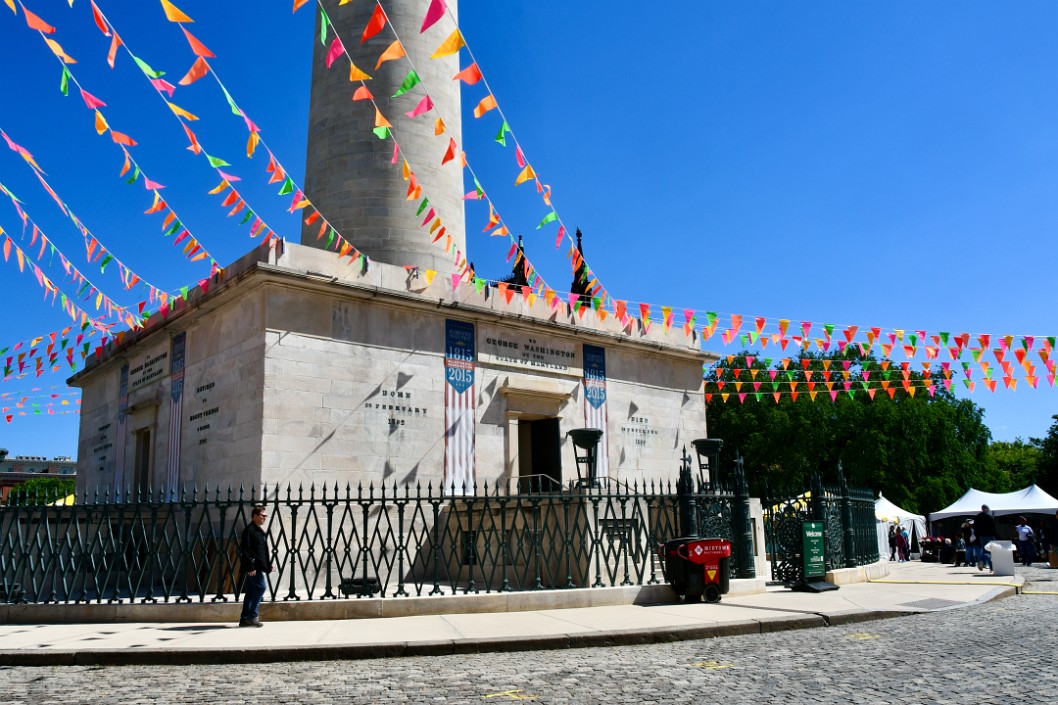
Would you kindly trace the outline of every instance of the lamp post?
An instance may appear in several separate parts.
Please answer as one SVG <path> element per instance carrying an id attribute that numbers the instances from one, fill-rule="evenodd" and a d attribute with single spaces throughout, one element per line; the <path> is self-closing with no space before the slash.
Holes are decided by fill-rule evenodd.
<path id="1" fill-rule="evenodd" d="M 715 488 L 719 467 L 719 456 L 723 446 L 723 439 L 700 438 L 692 441 L 698 458 L 699 478 L 700 483 L 705 484 L 706 473 L 708 473 L 708 481 L 710 488 Z"/>
<path id="2" fill-rule="evenodd" d="M 573 440 L 575 462 L 577 467 L 579 487 L 598 487 L 596 475 L 597 451 L 598 444 L 603 434 L 602 430 L 591 428 L 571 429 L 567 434 Z"/>

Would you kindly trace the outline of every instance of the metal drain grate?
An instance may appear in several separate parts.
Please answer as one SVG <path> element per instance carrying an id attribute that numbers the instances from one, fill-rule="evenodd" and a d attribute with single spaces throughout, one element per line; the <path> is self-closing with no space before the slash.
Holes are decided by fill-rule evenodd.
<path id="1" fill-rule="evenodd" d="M 931 598 L 913 602 L 903 603 L 900 606 L 922 609 L 940 609 L 965 604 L 962 602 L 936 598 Z"/>

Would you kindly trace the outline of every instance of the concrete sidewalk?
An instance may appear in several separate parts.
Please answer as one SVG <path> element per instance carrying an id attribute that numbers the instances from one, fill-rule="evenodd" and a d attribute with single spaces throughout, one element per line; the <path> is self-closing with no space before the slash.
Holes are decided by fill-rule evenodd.
<path id="1" fill-rule="evenodd" d="M 187 623 L 28 624 L 0 624 L 0 665 L 171 664 L 272 662 L 565 648 L 659 642 L 826 626 L 968 606 L 1015 594 L 1024 585 L 1024 577 L 998 577 L 972 569 L 918 562 L 892 565 L 888 577 L 872 582 L 844 585 L 840 589 L 819 594 L 797 593 L 776 586 L 752 595 L 726 596 L 720 604 L 619 605 L 497 613 L 428 615 L 365 619 L 270 622 L 262 628 L 239 628 L 233 624 Z M 267 619 L 267 602 L 261 613 Z"/>

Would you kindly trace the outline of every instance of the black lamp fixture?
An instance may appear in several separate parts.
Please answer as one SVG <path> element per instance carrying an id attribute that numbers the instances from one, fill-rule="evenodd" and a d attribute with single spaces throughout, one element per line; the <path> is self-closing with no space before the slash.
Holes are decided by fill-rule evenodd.
<path id="1" fill-rule="evenodd" d="M 699 476 L 700 483 L 705 484 L 706 480 L 706 473 L 708 473 L 708 481 L 711 486 L 715 486 L 719 472 L 719 456 L 723 446 L 723 440 L 714 438 L 700 438 L 692 441 L 698 458 Z"/>
<path id="2" fill-rule="evenodd" d="M 571 429 L 567 434 L 573 440 L 575 460 L 577 469 L 579 487 L 594 487 L 598 486 L 596 474 L 598 444 L 603 435 L 603 430 L 591 428 Z"/>

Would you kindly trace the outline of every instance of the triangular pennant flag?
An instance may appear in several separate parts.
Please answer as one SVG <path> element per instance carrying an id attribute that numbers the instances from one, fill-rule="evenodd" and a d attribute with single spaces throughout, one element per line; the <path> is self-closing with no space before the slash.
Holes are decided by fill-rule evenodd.
<path id="1" fill-rule="evenodd" d="M 412 111 L 405 113 L 409 118 L 415 118 L 433 109 L 434 106 L 431 97 L 427 95 L 423 97 Z"/>
<path id="2" fill-rule="evenodd" d="M 371 100 L 373 96 L 369 89 L 365 86 L 360 86 L 354 93 L 352 99 L 353 101 L 366 100 Z"/>
<path id="3" fill-rule="evenodd" d="M 423 21 L 420 31 L 422 34 L 442 18 L 447 8 L 444 0 L 432 0 Z"/>
<path id="4" fill-rule="evenodd" d="M 398 59 L 403 57 L 406 55 L 403 45 L 399 40 L 395 40 L 380 56 L 376 64 L 376 71 L 385 62 Z"/>
<path id="5" fill-rule="evenodd" d="M 483 77 L 481 72 L 476 62 L 457 73 L 453 76 L 453 80 L 460 80 L 469 85 L 473 85 L 479 82 Z"/>
<path id="6" fill-rule="evenodd" d="M 350 81 L 362 81 L 371 80 L 371 77 L 360 69 L 350 61 L 349 78 Z"/>
<path id="7" fill-rule="evenodd" d="M 342 56 L 345 50 L 340 38 L 336 36 L 332 42 L 327 54 L 325 61 L 326 68 L 330 68 L 337 59 Z"/>
<path id="8" fill-rule="evenodd" d="M 178 23 L 192 23 L 195 21 L 178 9 L 168 0 L 161 0 L 161 4 L 167 19 L 171 22 Z"/>
<path id="9" fill-rule="evenodd" d="M 455 29 L 449 36 L 434 52 L 430 57 L 430 59 L 442 58 L 454 54 L 466 45 L 459 29 Z"/>
<path id="10" fill-rule="evenodd" d="M 30 28 L 46 34 L 51 34 L 55 32 L 55 28 L 47 23 L 38 16 L 22 6 L 26 22 Z"/>
<path id="11" fill-rule="evenodd" d="M 480 118 L 486 113 L 498 107 L 497 101 L 492 94 L 489 94 L 479 102 L 477 106 L 474 108 L 473 113 L 475 118 Z"/>
<path id="12" fill-rule="evenodd" d="M 199 57 L 181 80 L 177 82 L 184 86 L 190 85 L 205 76 L 209 69 L 208 65 L 202 57 Z"/>
<path id="13" fill-rule="evenodd" d="M 537 177 L 531 165 L 527 164 L 516 179 L 515 185 L 519 185 L 532 178 Z"/>
<path id="14" fill-rule="evenodd" d="M 386 16 L 380 4 L 376 2 L 376 6 L 369 21 L 366 26 L 362 34 L 361 43 L 365 42 L 379 33 L 385 27 L 386 21 Z"/>
<path id="15" fill-rule="evenodd" d="M 420 78 L 418 74 L 415 70 L 410 70 L 393 96 L 394 98 L 404 94 L 420 83 Z"/>

